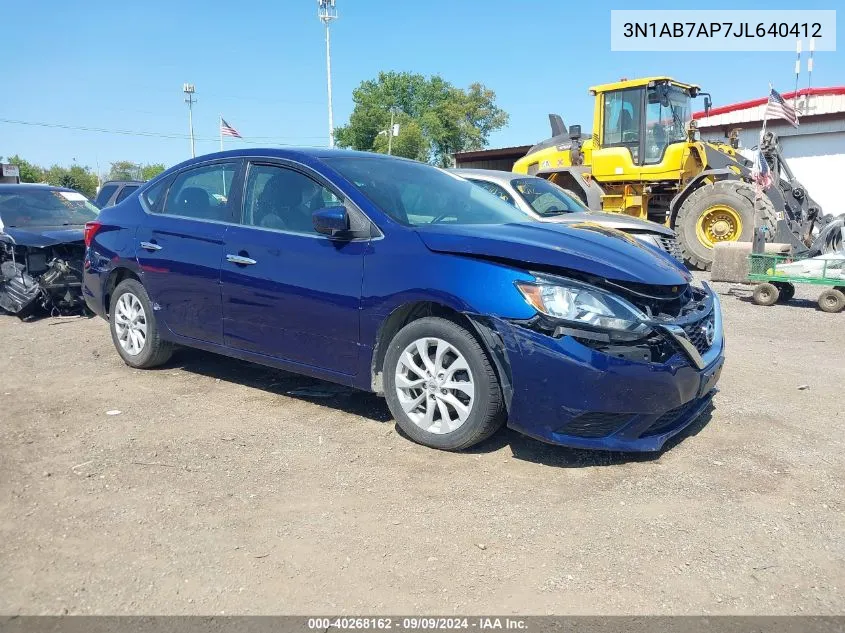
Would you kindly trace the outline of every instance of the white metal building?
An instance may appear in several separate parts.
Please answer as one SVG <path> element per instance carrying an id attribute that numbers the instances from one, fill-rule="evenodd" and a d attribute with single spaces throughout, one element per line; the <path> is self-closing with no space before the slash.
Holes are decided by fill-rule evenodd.
<path id="1" fill-rule="evenodd" d="M 786 120 L 776 119 L 767 121 L 767 129 L 778 135 L 782 152 L 794 174 L 820 206 L 825 214 L 839 215 L 845 212 L 845 200 L 841 193 L 841 184 L 845 177 L 845 86 L 805 89 L 793 92 L 783 94 L 784 99 L 798 111 L 801 125 L 794 129 Z M 758 144 L 768 97 L 712 108 L 706 117 L 702 111 L 694 114 L 703 139 L 726 142 L 731 130 L 739 128 L 738 137 L 741 149 L 749 150 Z"/>

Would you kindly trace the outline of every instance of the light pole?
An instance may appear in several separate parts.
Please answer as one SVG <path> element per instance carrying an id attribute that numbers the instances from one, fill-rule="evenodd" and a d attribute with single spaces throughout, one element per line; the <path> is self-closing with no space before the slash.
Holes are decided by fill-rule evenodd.
<path id="1" fill-rule="evenodd" d="M 183 83 L 183 92 L 185 95 L 185 102 L 188 103 L 189 111 L 189 127 L 190 137 L 191 157 L 195 158 L 195 148 L 194 133 L 192 119 L 192 106 L 195 101 L 193 96 L 195 92 L 195 86 L 190 83 Z"/>
<path id="2" fill-rule="evenodd" d="M 334 147 L 333 115 L 332 98 L 331 62 L 330 53 L 330 23 L 338 17 L 335 4 L 335 0 L 318 0 L 318 16 L 325 26 L 326 38 L 327 87 L 328 101 L 329 147 Z"/>

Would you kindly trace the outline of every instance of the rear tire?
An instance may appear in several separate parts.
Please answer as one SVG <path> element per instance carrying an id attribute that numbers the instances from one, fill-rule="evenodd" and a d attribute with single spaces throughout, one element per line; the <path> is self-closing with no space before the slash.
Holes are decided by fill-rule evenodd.
<path id="1" fill-rule="evenodd" d="M 468 330 L 454 322 L 442 318 L 427 317 L 412 322 L 400 330 L 389 344 L 384 363 L 385 399 L 398 425 L 406 435 L 416 442 L 440 450 L 459 451 L 478 443 L 495 433 L 505 422 L 506 413 L 499 381 L 487 353 L 479 342 Z"/>
<path id="2" fill-rule="evenodd" d="M 722 241 L 752 241 L 756 215 L 754 186 L 741 180 L 723 180 L 701 186 L 689 195 L 679 209 L 674 224 L 685 261 L 689 266 L 705 270 L 711 270 L 713 256 L 713 244 Z M 723 223 L 709 230 L 699 226 L 699 220 L 719 206 L 733 210 L 738 217 L 740 226 Z M 767 237 L 773 240 L 776 226 L 775 211 L 770 199 L 764 195 L 758 203 L 763 208 L 759 209 L 762 225 L 768 228 Z M 710 238 L 710 244 L 703 242 L 700 233 Z M 727 226 L 726 234 L 720 231 Z"/>
<path id="3" fill-rule="evenodd" d="M 126 364 L 135 368 L 151 368 L 163 364 L 169 360 L 174 348 L 172 344 L 161 339 L 155 313 L 146 290 L 140 282 L 134 279 L 126 279 L 117 286 L 111 297 L 109 313 L 109 322 L 113 342 L 119 354 Z"/>
<path id="4" fill-rule="evenodd" d="M 758 305 L 765 306 L 772 306 L 778 301 L 779 295 L 779 291 L 777 287 L 770 283 L 763 283 L 756 286 L 753 292 L 753 302 Z"/>
<path id="5" fill-rule="evenodd" d="M 833 289 L 826 290 L 819 295 L 818 304 L 821 310 L 830 313 L 837 313 L 845 309 L 845 293 L 835 288 Z"/>

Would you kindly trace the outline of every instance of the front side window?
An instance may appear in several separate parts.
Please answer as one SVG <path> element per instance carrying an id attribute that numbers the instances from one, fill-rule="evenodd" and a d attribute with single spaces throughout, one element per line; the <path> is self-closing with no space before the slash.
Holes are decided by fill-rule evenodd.
<path id="1" fill-rule="evenodd" d="M 687 125 L 691 118 L 691 100 L 687 92 L 678 87 L 662 84 L 648 89 L 647 97 L 646 124 L 645 163 L 650 164 L 660 162 L 666 147 L 672 143 L 685 141 L 687 136 Z"/>
<path id="2" fill-rule="evenodd" d="M 473 183 L 480 186 L 502 200 L 514 206 L 515 202 L 510 194 L 501 186 L 495 183 L 487 181 L 468 178 Z"/>
<path id="3" fill-rule="evenodd" d="M 242 220 L 242 224 L 305 234 L 317 234 L 313 224 L 312 214 L 317 209 L 343 205 L 342 201 L 332 192 L 311 178 L 299 172 L 283 167 L 268 165 L 251 165 L 248 171 Z"/>
<path id="4" fill-rule="evenodd" d="M 516 208 L 465 179 L 429 165 L 408 160 L 380 158 L 343 157 L 325 159 L 326 163 L 337 171 L 383 212 L 398 222 L 407 226 L 419 226 L 438 223 L 459 224 L 499 224 L 525 222 L 526 216 Z"/>
<path id="5" fill-rule="evenodd" d="M 640 128 L 641 116 L 642 88 L 635 88 L 606 93 L 604 99 L 603 146 L 607 147 L 620 146 L 627 147 L 631 152 L 634 162 L 638 162 L 639 154 Z"/>
<path id="6" fill-rule="evenodd" d="M 7 193 L 0 193 L 0 226 L 13 227 L 53 227 L 82 225 L 97 218 L 99 211 L 84 195 L 75 191 L 66 191 L 35 188 Z"/>
<path id="7" fill-rule="evenodd" d="M 226 221 L 230 219 L 228 201 L 231 194 L 232 184 L 237 168 L 237 163 L 219 163 L 185 171 L 178 175 L 170 188 L 162 213 L 166 214 L 205 220 Z"/>
<path id="8" fill-rule="evenodd" d="M 545 217 L 550 217 L 568 213 L 588 211 L 585 206 L 556 185 L 542 178 L 516 178 L 510 183 L 514 188 L 531 207 L 538 214 Z"/>

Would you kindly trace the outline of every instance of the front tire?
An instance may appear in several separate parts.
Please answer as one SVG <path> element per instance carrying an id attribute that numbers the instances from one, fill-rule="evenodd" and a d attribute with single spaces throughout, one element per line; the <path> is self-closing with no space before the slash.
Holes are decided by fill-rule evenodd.
<path id="1" fill-rule="evenodd" d="M 756 215 L 754 186 L 740 180 L 723 180 L 701 186 L 690 194 L 680 207 L 674 225 L 685 261 L 688 265 L 704 270 L 711 270 L 714 244 L 722 242 L 752 241 Z M 771 240 L 775 233 L 776 223 L 774 207 L 768 197 L 764 195 L 759 201 L 761 226 L 768 228 L 767 234 Z"/>
<path id="2" fill-rule="evenodd" d="M 400 330 L 389 344 L 383 370 L 387 403 L 399 427 L 415 442 L 441 450 L 457 451 L 465 449 L 486 439 L 502 426 L 506 414 L 499 382 L 487 353 L 476 338 L 464 327 L 443 318 L 427 317 L 412 322 Z"/>
<path id="3" fill-rule="evenodd" d="M 113 343 L 119 354 L 126 364 L 135 368 L 150 368 L 163 364 L 169 360 L 173 351 L 173 345 L 161 339 L 157 322 L 149 297 L 143 285 L 135 279 L 126 279 L 119 284 L 112 295 L 110 303 L 109 320 Z"/>
<path id="4" fill-rule="evenodd" d="M 755 304 L 763 306 L 772 306 L 778 301 L 780 293 L 777 287 L 770 283 L 761 283 L 754 288 L 752 299 Z"/>

